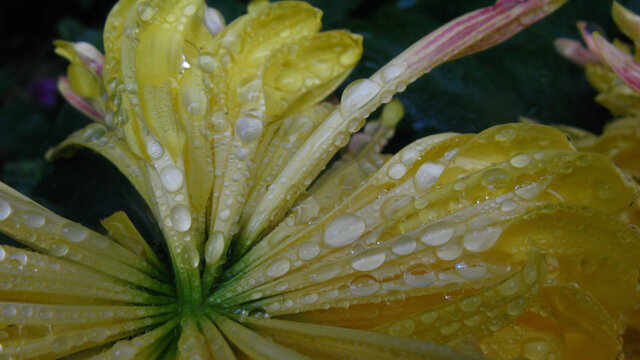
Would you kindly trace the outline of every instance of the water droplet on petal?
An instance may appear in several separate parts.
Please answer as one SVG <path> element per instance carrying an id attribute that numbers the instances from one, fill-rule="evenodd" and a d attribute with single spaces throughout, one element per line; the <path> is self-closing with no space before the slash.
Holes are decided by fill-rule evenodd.
<path id="1" fill-rule="evenodd" d="M 526 154 L 521 154 L 515 156 L 511 158 L 510 163 L 513 167 L 518 168 L 523 168 L 530 164 L 530 159 L 528 155 Z"/>
<path id="2" fill-rule="evenodd" d="M 261 120 L 251 116 L 241 115 L 237 120 L 234 127 L 236 136 L 245 143 L 249 143 L 254 141 L 260 137 L 262 133 L 263 129 L 263 124 Z"/>
<path id="3" fill-rule="evenodd" d="M 180 232 L 185 232 L 189 230 L 191 226 L 191 215 L 189 209 L 185 205 L 179 204 L 172 207 L 170 213 L 172 224 L 175 229 Z"/>
<path id="4" fill-rule="evenodd" d="M 342 272 L 341 266 L 337 264 L 333 264 L 335 265 L 326 266 L 317 270 L 313 273 L 309 275 L 309 279 L 311 282 L 318 283 L 324 282 L 333 278 Z"/>
<path id="5" fill-rule="evenodd" d="M 197 9 L 196 5 L 194 4 L 188 4 L 183 8 L 183 12 L 186 16 L 190 16 L 194 15 Z"/>
<path id="6" fill-rule="evenodd" d="M 404 275 L 404 280 L 405 284 L 413 288 L 423 288 L 428 286 L 432 284 L 436 279 L 435 273 L 429 271 L 421 265 L 419 265 L 414 267 L 408 271 Z"/>
<path id="7" fill-rule="evenodd" d="M 501 210 L 504 212 L 510 212 L 516 210 L 518 207 L 518 203 L 512 199 L 505 199 L 501 204 Z"/>
<path id="8" fill-rule="evenodd" d="M 439 222 L 429 226 L 421 233 L 419 237 L 422 242 L 427 245 L 434 246 L 442 245 L 443 244 L 450 240 L 453 235 L 454 231 L 452 226 L 445 222 Z"/>
<path id="9" fill-rule="evenodd" d="M 159 159 L 163 156 L 164 152 L 164 150 L 160 143 L 156 140 L 152 138 L 148 138 L 147 141 L 146 150 L 148 154 L 151 158 L 155 160 Z"/>
<path id="10" fill-rule="evenodd" d="M 45 223 L 46 222 L 45 218 L 41 215 L 35 212 L 28 212 L 23 215 L 24 222 L 29 226 L 36 228 L 42 227 Z"/>
<path id="11" fill-rule="evenodd" d="M 527 340 L 523 345 L 523 350 L 522 355 L 528 359 L 535 360 L 539 360 L 546 359 L 548 354 L 550 350 L 548 342 L 541 338 Z"/>
<path id="12" fill-rule="evenodd" d="M 351 266 L 355 269 L 361 271 L 368 271 L 373 270 L 377 268 L 383 264 L 385 259 L 385 253 L 377 249 L 373 249 L 367 250 L 356 255 L 352 261 Z"/>
<path id="13" fill-rule="evenodd" d="M 343 115 L 353 112 L 363 107 L 368 102 L 375 97 L 381 88 L 379 84 L 370 79 L 361 79 L 353 82 L 345 89 L 342 95 L 340 108 Z"/>
<path id="14" fill-rule="evenodd" d="M 443 165 L 431 162 L 426 162 L 419 167 L 414 177 L 414 181 L 417 189 L 420 191 L 424 191 L 432 187 L 445 169 Z"/>
<path id="15" fill-rule="evenodd" d="M 313 304 L 317 302 L 319 298 L 318 294 L 314 293 L 307 295 L 302 298 L 301 301 L 304 304 L 309 305 Z"/>
<path id="16" fill-rule="evenodd" d="M 392 246 L 392 250 L 395 254 L 400 255 L 407 255 L 413 252 L 416 248 L 416 244 L 415 240 L 409 237 L 403 237 L 394 241 Z"/>
<path id="17" fill-rule="evenodd" d="M 485 228 L 468 232 L 464 234 L 463 241 L 464 246 L 468 251 L 479 252 L 485 251 L 493 246 L 499 237 L 502 232 L 502 228 L 499 226 L 487 226 Z"/>
<path id="18" fill-rule="evenodd" d="M 509 296 L 514 294 L 519 290 L 522 285 L 522 282 L 520 277 L 518 275 L 507 280 L 501 284 L 497 287 L 497 291 L 503 296 Z"/>
<path id="19" fill-rule="evenodd" d="M 66 244 L 60 243 L 55 242 L 51 244 L 50 251 L 52 255 L 59 257 L 63 256 L 67 254 L 69 249 L 68 248 Z"/>
<path id="20" fill-rule="evenodd" d="M 393 324 L 389 327 L 389 333 L 391 336 L 402 337 L 408 337 L 414 332 L 415 328 L 415 324 L 413 320 L 408 319 L 404 319 L 397 322 Z"/>
<path id="21" fill-rule="evenodd" d="M 320 248 L 318 244 L 314 242 L 307 242 L 302 244 L 301 244 L 299 248 L 298 249 L 298 257 L 303 260 L 310 260 L 314 258 L 319 254 L 320 250 Z"/>
<path id="22" fill-rule="evenodd" d="M 12 212 L 12 209 L 8 202 L 3 200 L 0 200 L 0 221 L 2 221 L 8 218 Z"/>
<path id="23" fill-rule="evenodd" d="M 393 64 L 392 64 L 383 68 L 382 73 L 382 77 L 385 82 L 388 82 L 394 80 L 404 73 L 404 68 L 401 66 Z"/>
<path id="24" fill-rule="evenodd" d="M 176 167 L 172 165 L 165 166 L 160 172 L 160 178 L 163 185 L 169 192 L 174 192 L 180 189 L 181 185 L 182 187 L 184 177 L 181 171 Z"/>
<path id="25" fill-rule="evenodd" d="M 87 229 L 79 225 L 71 223 L 66 223 L 61 226 L 61 232 L 66 239 L 72 242 L 81 242 L 87 237 L 88 233 Z"/>
<path id="26" fill-rule="evenodd" d="M 527 200 L 531 200 L 536 197 L 541 193 L 544 188 L 542 185 L 535 183 L 531 184 L 529 184 L 519 188 L 515 190 L 516 195 L 517 195 L 523 199 Z"/>
<path id="27" fill-rule="evenodd" d="M 285 274 L 289 271 L 290 267 L 290 261 L 287 259 L 279 259 L 267 268 L 266 273 L 269 276 L 274 278 L 279 277 Z"/>
<path id="28" fill-rule="evenodd" d="M 213 233 L 212 237 L 208 240 L 206 244 L 205 255 L 205 259 L 208 263 L 213 264 L 217 262 L 220 258 L 224 250 L 224 237 L 222 232 L 217 231 Z"/>
<path id="29" fill-rule="evenodd" d="M 463 247 L 458 241 L 450 243 L 439 246 L 436 250 L 436 254 L 440 259 L 445 260 L 453 260 L 459 257 L 463 252 Z"/>
<path id="30" fill-rule="evenodd" d="M 396 164 L 391 165 L 388 170 L 388 174 L 392 179 L 397 180 L 403 177 L 407 170 L 405 166 L 406 165 L 404 165 L 400 163 L 396 163 Z"/>
<path id="31" fill-rule="evenodd" d="M 333 248 L 340 247 L 351 243 L 357 240 L 365 231 L 365 222 L 359 217 L 352 214 L 344 214 L 335 219 L 325 228 L 324 235 L 324 241 L 326 245 Z"/>
<path id="32" fill-rule="evenodd" d="M 373 276 L 366 274 L 357 276 L 349 282 L 349 286 L 352 293 L 357 296 L 368 296 L 373 294 L 379 289 L 380 285 L 377 281 Z"/>
<path id="33" fill-rule="evenodd" d="M 460 302 L 459 307 L 462 310 L 467 312 L 471 312 L 476 310 L 481 305 L 482 301 L 481 297 L 477 296 L 472 296 L 470 297 L 465 299 Z"/>

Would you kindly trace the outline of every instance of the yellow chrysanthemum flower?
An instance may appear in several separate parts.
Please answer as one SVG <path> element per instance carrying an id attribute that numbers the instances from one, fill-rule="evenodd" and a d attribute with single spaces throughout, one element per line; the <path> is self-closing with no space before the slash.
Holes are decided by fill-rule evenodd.
<path id="1" fill-rule="evenodd" d="M 640 234 L 619 219 L 636 196 L 638 186 L 603 154 L 578 152 L 559 129 L 535 124 L 505 124 L 474 134 L 443 133 L 420 139 L 394 155 L 380 153 L 404 111 L 392 96 L 437 65 L 491 47 L 556 9 L 563 0 L 500 0 L 494 5 L 457 18 L 419 41 L 368 78 L 355 81 L 346 88 L 339 103 L 322 101 L 344 80 L 361 56 L 361 38 L 346 31 L 320 31 L 320 11 L 303 2 L 251 2 L 249 13 L 226 26 L 220 14 L 200 0 L 120 0 L 106 19 L 104 57 L 88 44 L 58 42 L 56 51 L 70 61 L 67 77 L 58 82 L 64 97 L 97 122 L 75 133 L 47 154 L 50 159 L 71 154 L 76 147 L 87 147 L 112 161 L 142 195 L 162 232 L 172 264 L 163 264 L 122 211 L 102 220 L 106 235 L 61 218 L 0 182 L 0 230 L 32 250 L 0 245 L 0 359 L 93 359 L 475 359 L 483 357 L 545 359 L 612 359 L 620 353 L 623 314 L 637 304 Z M 380 118 L 365 124 L 365 119 L 384 102 Z M 338 161 L 329 162 L 346 145 Z"/>

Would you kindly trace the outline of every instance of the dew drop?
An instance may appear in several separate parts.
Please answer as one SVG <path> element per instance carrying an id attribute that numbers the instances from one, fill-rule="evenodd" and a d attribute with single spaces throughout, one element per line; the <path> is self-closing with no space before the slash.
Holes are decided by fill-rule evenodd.
<path id="1" fill-rule="evenodd" d="M 197 57 L 197 63 L 200 68 L 204 71 L 209 73 L 213 72 L 217 68 L 219 64 L 218 63 L 215 59 L 213 55 L 207 53 L 203 53 Z"/>
<path id="2" fill-rule="evenodd" d="M 6 305 L 8 306 L 4 306 L 2 310 L 2 315 L 6 317 L 13 317 L 17 315 L 17 310 L 15 306 L 11 305 Z"/>
<path id="3" fill-rule="evenodd" d="M 26 224 L 31 227 L 36 228 L 42 227 L 45 223 L 46 222 L 45 218 L 41 215 L 35 212 L 28 212 L 23 215 L 23 218 Z"/>
<path id="4" fill-rule="evenodd" d="M 39 314 L 38 314 L 40 318 L 46 320 L 46 319 L 50 319 L 53 315 L 53 311 L 47 308 L 42 308 L 39 312 Z"/>
<path id="5" fill-rule="evenodd" d="M 301 244 L 299 248 L 298 249 L 298 257 L 303 260 L 310 260 L 314 258 L 319 254 L 320 250 L 320 248 L 318 244 L 314 242 L 306 242 L 302 244 Z"/>
<path id="6" fill-rule="evenodd" d="M 458 273 L 463 277 L 467 279 L 478 279 L 484 277 L 487 273 L 487 271 L 485 267 L 477 266 L 468 266 L 465 265 L 461 266 L 456 266 Z"/>
<path id="7" fill-rule="evenodd" d="M 433 272 L 429 271 L 422 265 L 417 265 L 408 271 L 404 273 L 403 279 L 406 285 L 413 288 L 424 288 L 432 284 L 436 280 L 436 276 Z"/>
<path id="8" fill-rule="evenodd" d="M 414 162 L 418 160 L 420 154 L 416 150 L 412 149 L 405 149 L 401 154 L 401 162 L 407 166 L 411 166 Z"/>
<path id="9" fill-rule="evenodd" d="M 539 338 L 537 339 L 531 339 L 526 341 L 523 345 L 523 356 L 531 360 L 537 360 L 546 359 L 548 355 L 550 350 L 549 345 L 544 339 Z"/>
<path id="10" fill-rule="evenodd" d="M 453 260 L 457 258 L 461 255 L 463 251 L 463 246 L 457 241 L 452 243 L 446 244 L 439 246 L 436 250 L 436 254 L 440 259 L 445 260 Z"/>
<path id="11" fill-rule="evenodd" d="M 377 281 L 373 276 L 367 274 L 363 274 L 355 277 L 350 281 L 349 286 L 352 293 L 357 296 L 368 296 L 373 294 L 379 289 L 380 285 Z"/>
<path id="12" fill-rule="evenodd" d="M 137 8 L 137 12 L 138 16 L 141 20 L 146 21 L 150 20 L 153 14 L 153 10 L 150 5 L 146 3 L 141 3 Z"/>
<path id="13" fill-rule="evenodd" d="M 224 243 L 224 237 L 223 232 L 217 231 L 213 233 L 211 238 L 207 241 L 205 251 L 205 259 L 207 263 L 214 264 L 220 259 L 224 251 L 225 244 Z"/>
<path id="14" fill-rule="evenodd" d="M 8 218 L 12 212 L 12 209 L 8 202 L 3 200 L 0 200 L 0 221 L 2 221 Z"/>
<path id="15" fill-rule="evenodd" d="M 104 341 L 108 336 L 109 335 L 107 330 L 103 327 L 97 327 L 92 329 L 90 334 L 89 335 L 89 339 L 94 342 L 98 342 L 99 343 Z"/>
<path id="16" fill-rule="evenodd" d="M 436 246 L 444 244 L 452 238 L 454 231 L 452 226 L 445 222 L 438 222 L 428 226 L 419 236 L 420 240 L 425 244 L 431 246 Z"/>
<path id="17" fill-rule="evenodd" d="M 261 136 L 263 129 L 263 124 L 261 120 L 251 116 L 243 115 L 237 119 L 235 125 L 234 130 L 237 137 L 242 141 L 246 143 L 250 143 L 256 140 Z"/>
<path id="18" fill-rule="evenodd" d="M 513 140 L 516 136 L 516 134 L 515 130 L 510 128 L 507 128 L 502 130 L 494 136 L 497 141 L 505 142 L 509 142 Z"/>
<path id="19" fill-rule="evenodd" d="M 302 298 L 301 301 L 303 304 L 310 305 L 316 303 L 319 299 L 319 298 L 318 294 L 314 293 L 307 295 Z"/>
<path id="20" fill-rule="evenodd" d="M 464 246 L 468 251 L 479 252 L 485 251 L 493 246 L 499 237 L 502 232 L 502 228 L 499 226 L 487 226 L 485 228 L 468 232 L 464 234 L 463 241 Z"/>
<path id="21" fill-rule="evenodd" d="M 461 326 L 460 322 L 454 322 L 449 324 L 448 324 L 441 327 L 440 332 L 444 335 L 450 335 L 454 333 L 459 330 L 460 326 Z"/>
<path id="22" fill-rule="evenodd" d="M 484 186 L 491 189 L 495 189 L 503 187 L 509 179 L 509 176 L 506 170 L 502 168 L 492 168 L 494 169 L 489 169 L 485 171 L 482 175 L 481 181 Z"/>
<path id="23" fill-rule="evenodd" d="M 200 262 L 200 254 L 197 249 L 193 244 L 186 244 L 184 250 L 184 255 L 185 263 L 193 268 L 197 268 Z"/>
<path id="24" fill-rule="evenodd" d="M 88 233 L 87 229 L 81 226 L 71 223 L 66 223 L 61 226 L 61 232 L 66 239 L 70 241 L 75 243 L 83 241 L 87 237 Z"/>
<path id="25" fill-rule="evenodd" d="M 368 271 L 373 270 L 377 268 L 383 264 L 385 260 L 385 253 L 377 249 L 370 249 L 372 250 L 367 250 L 356 255 L 352 261 L 351 265 L 355 270 L 362 271 Z"/>
<path id="26" fill-rule="evenodd" d="M 318 283 L 324 282 L 333 278 L 342 272 L 341 266 L 337 264 L 333 264 L 335 265 L 326 266 L 319 269 L 309 275 L 309 279 L 311 282 Z"/>
<path id="27" fill-rule="evenodd" d="M 50 249 L 51 254 L 55 256 L 59 257 L 63 256 L 67 254 L 69 249 L 68 248 L 66 244 L 60 243 L 55 242 L 51 244 Z"/>
<path id="28" fill-rule="evenodd" d="M 165 166 L 160 172 L 160 178 L 163 185 L 169 192 L 174 192 L 180 189 L 183 183 L 184 176 L 180 170 L 176 167 L 172 165 Z"/>
<path id="29" fill-rule="evenodd" d="M 279 277 L 285 274 L 289 271 L 290 267 L 290 262 L 288 259 L 284 258 L 276 261 L 271 265 L 267 268 L 266 273 L 268 276 L 274 278 Z"/>
<path id="30" fill-rule="evenodd" d="M 404 68 L 401 66 L 393 64 L 392 64 L 383 68 L 382 73 L 382 78 L 385 82 L 389 82 L 396 79 L 397 78 L 404 73 Z"/>
<path id="31" fill-rule="evenodd" d="M 522 285 L 522 282 L 520 277 L 518 275 L 507 280 L 501 284 L 497 287 L 497 291 L 503 296 L 509 296 L 514 294 L 519 290 Z"/>
<path id="32" fill-rule="evenodd" d="M 431 311 L 429 312 L 425 312 L 421 317 L 421 321 L 426 324 L 432 324 L 438 317 L 438 313 L 435 311 Z"/>
<path id="33" fill-rule="evenodd" d="M 357 240 L 365 231 L 365 222 L 359 217 L 352 214 L 344 214 L 333 220 L 325 229 L 323 238 L 326 245 L 333 248 L 344 246 Z"/>
<path id="34" fill-rule="evenodd" d="M 175 229 L 180 232 L 185 232 L 189 230 L 191 226 L 191 215 L 189 209 L 185 205 L 179 204 L 172 207 L 170 213 L 172 224 Z"/>
<path id="35" fill-rule="evenodd" d="M 415 184 L 418 191 L 424 191 L 432 187 L 445 169 L 443 165 L 431 162 L 426 162 L 419 167 L 414 177 Z"/>
<path id="36" fill-rule="evenodd" d="M 397 163 L 392 165 L 391 165 L 388 170 L 388 174 L 392 179 L 397 180 L 403 177 L 405 174 L 407 170 L 406 166 L 401 163 Z"/>
<path id="37" fill-rule="evenodd" d="M 505 199 L 501 204 L 501 210 L 504 212 L 510 212 L 516 210 L 518 207 L 519 206 L 517 202 L 512 199 Z"/>
<path id="38" fill-rule="evenodd" d="M 125 340 L 124 341 L 120 341 L 115 344 L 111 349 L 111 360 L 126 360 L 133 359 L 136 354 L 136 349 L 131 345 L 129 341 Z"/>
<path id="39" fill-rule="evenodd" d="M 507 313 L 512 316 L 516 316 L 521 314 L 522 313 L 526 310 L 527 303 L 522 299 L 517 299 L 507 304 Z"/>
<path id="40" fill-rule="evenodd" d="M 516 195 L 517 195 L 523 199 L 527 200 L 531 200 L 538 196 L 542 191 L 544 188 L 540 184 L 534 183 L 533 184 L 529 184 L 519 188 L 515 190 Z"/>
<path id="41" fill-rule="evenodd" d="M 392 250 L 395 254 L 400 255 L 407 255 L 413 252 L 416 248 L 416 243 L 413 238 L 406 236 L 408 237 L 403 237 L 395 241 L 392 246 Z"/>
<path id="42" fill-rule="evenodd" d="M 340 108 L 343 115 L 353 112 L 363 107 L 368 102 L 375 97 L 381 88 L 379 84 L 370 79 L 361 79 L 353 82 L 345 89 L 342 95 Z"/>
<path id="43" fill-rule="evenodd" d="M 66 335 L 59 335 L 55 337 L 55 338 L 51 343 L 51 347 L 54 352 L 62 353 L 63 352 L 67 351 L 72 345 L 71 339 Z"/>
<path id="44" fill-rule="evenodd" d="M 518 168 L 523 168 L 529 165 L 530 161 L 529 155 L 525 154 L 521 154 L 515 156 L 511 158 L 510 163 L 513 167 Z"/>
<path id="45" fill-rule="evenodd" d="M 147 153 L 151 158 L 155 160 L 159 159 L 163 156 L 164 152 L 164 150 L 160 143 L 155 139 L 151 138 L 148 138 L 147 141 L 146 149 Z"/>
<path id="46" fill-rule="evenodd" d="M 21 315 L 28 318 L 29 316 L 30 318 L 33 314 L 33 307 L 29 306 L 23 306 L 20 311 Z"/>
<path id="47" fill-rule="evenodd" d="M 415 324 L 413 320 L 409 319 L 405 319 L 397 322 L 393 324 L 389 327 L 389 335 L 397 337 L 408 337 L 414 332 L 415 328 Z"/>
<path id="48" fill-rule="evenodd" d="M 10 259 L 16 260 L 17 261 L 23 266 L 25 266 L 27 264 L 28 258 L 26 253 L 21 251 L 19 251 L 10 255 Z"/>
<path id="49" fill-rule="evenodd" d="M 279 302 L 274 302 L 266 306 L 266 310 L 269 312 L 275 312 L 279 310 L 281 306 Z"/>
<path id="50" fill-rule="evenodd" d="M 478 296 L 472 296 L 462 300 L 459 304 L 459 308 L 464 311 L 469 312 L 475 311 L 480 306 L 482 301 L 480 297 Z"/>
<path id="51" fill-rule="evenodd" d="M 186 5 L 183 9 L 183 13 L 187 16 L 191 16 L 194 15 L 197 9 L 196 5 L 194 4 L 188 4 L 190 5 Z"/>

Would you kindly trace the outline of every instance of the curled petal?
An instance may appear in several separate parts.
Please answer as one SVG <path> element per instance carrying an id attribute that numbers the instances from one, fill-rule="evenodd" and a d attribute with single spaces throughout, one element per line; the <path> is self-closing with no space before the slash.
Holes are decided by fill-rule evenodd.
<path id="1" fill-rule="evenodd" d="M 640 65 L 629 55 L 610 43 L 599 34 L 595 33 L 593 36 L 593 40 L 597 47 L 600 56 L 616 73 L 627 85 L 637 92 L 640 92 Z"/>
<path id="2" fill-rule="evenodd" d="M 95 106 L 89 99 L 79 95 L 74 91 L 66 77 L 60 77 L 58 80 L 58 89 L 65 99 L 73 106 L 87 116 L 95 121 L 104 122 L 105 120 L 105 114 L 103 109 Z"/>
<path id="3" fill-rule="evenodd" d="M 599 58 L 581 45 L 578 41 L 571 39 L 562 38 L 556 40 L 554 44 L 556 51 L 566 58 L 570 60 L 576 64 L 580 66 L 584 66 L 589 63 L 600 63 Z"/>

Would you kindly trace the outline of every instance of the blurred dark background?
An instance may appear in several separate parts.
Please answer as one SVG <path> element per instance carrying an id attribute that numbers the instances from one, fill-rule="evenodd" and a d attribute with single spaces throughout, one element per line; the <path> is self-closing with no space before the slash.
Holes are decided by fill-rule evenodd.
<path id="1" fill-rule="evenodd" d="M 81 151 L 76 157 L 51 164 L 43 159 L 43 152 L 89 121 L 65 103 L 55 90 L 56 77 L 66 72 L 66 62 L 53 53 L 52 40 L 88 41 L 102 50 L 101 28 L 114 0 L 66 0 L 37 2 L 19 1 L 1 1 L 0 8 L 2 33 L 0 69 L 0 180 L 64 215 L 97 228 L 97 220 L 123 208 L 140 222 L 146 237 L 158 238 L 139 198 L 115 168 L 94 154 Z M 610 16 L 611 0 L 570 0 L 562 9 L 498 47 L 440 67 L 408 87 L 407 91 L 399 96 L 406 108 L 407 116 L 400 124 L 395 138 L 389 146 L 391 152 L 422 136 L 443 131 L 476 132 L 495 124 L 516 121 L 519 116 L 526 116 L 547 123 L 567 123 L 598 132 L 610 115 L 593 102 L 594 92 L 583 78 L 582 70 L 557 55 L 552 45 L 556 37 L 579 37 L 575 24 L 580 19 L 599 25 L 608 37 L 623 37 L 613 26 Z M 451 19 L 477 8 L 492 5 L 492 0 L 392 0 L 376 1 L 354 0 L 318 0 L 311 3 L 323 10 L 325 28 L 347 28 L 364 36 L 364 56 L 350 79 L 367 76 L 419 38 Z M 246 0 L 208 0 L 209 5 L 218 8 L 229 21 L 245 12 Z M 620 1 L 634 11 L 640 11 L 640 0 Z"/>

